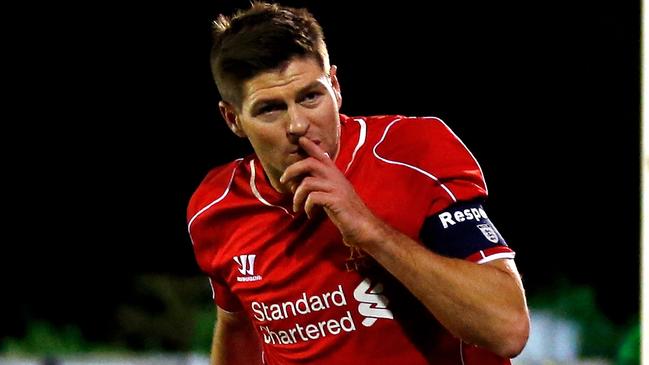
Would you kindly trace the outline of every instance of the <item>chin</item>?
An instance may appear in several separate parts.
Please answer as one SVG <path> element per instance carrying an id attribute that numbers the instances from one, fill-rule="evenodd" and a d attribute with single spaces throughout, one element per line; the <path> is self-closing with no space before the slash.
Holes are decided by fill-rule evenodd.
<path id="1" fill-rule="evenodd" d="M 284 170 L 293 164 L 299 161 L 304 159 L 304 157 L 299 155 L 293 154 L 292 154 L 285 160 L 284 169 Z"/>

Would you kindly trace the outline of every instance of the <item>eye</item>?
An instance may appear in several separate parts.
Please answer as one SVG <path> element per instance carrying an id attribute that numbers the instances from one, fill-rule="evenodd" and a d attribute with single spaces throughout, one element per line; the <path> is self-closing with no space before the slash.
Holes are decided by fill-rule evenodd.
<path id="1" fill-rule="evenodd" d="M 268 114 L 278 110 L 282 107 L 281 106 L 280 104 L 268 104 L 261 107 L 257 110 L 256 115 Z"/>
<path id="2" fill-rule="evenodd" d="M 305 102 L 311 102 L 315 101 L 322 95 L 320 92 L 314 91 L 315 92 L 310 92 L 308 93 L 304 96 L 302 101 Z"/>

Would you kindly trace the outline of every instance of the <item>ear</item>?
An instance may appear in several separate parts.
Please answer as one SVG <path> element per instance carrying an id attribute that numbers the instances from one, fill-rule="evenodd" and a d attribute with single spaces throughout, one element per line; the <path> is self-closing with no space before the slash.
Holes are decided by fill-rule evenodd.
<path id="1" fill-rule="evenodd" d="M 340 85 L 337 78 L 336 73 L 337 75 L 337 66 L 335 65 L 331 65 L 330 68 L 330 78 L 331 82 L 335 95 L 338 107 L 338 109 L 340 109 L 342 105 L 342 98 Z"/>
<path id="2" fill-rule="evenodd" d="M 242 138 L 246 137 L 245 133 L 241 127 L 237 111 L 230 103 L 223 101 L 219 101 L 219 110 L 221 114 L 226 122 L 230 130 L 236 135 Z"/>

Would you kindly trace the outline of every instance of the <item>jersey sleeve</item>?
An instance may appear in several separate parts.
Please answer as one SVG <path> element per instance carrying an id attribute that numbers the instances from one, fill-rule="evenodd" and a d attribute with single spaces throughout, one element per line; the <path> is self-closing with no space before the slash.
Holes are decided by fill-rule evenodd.
<path id="1" fill-rule="evenodd" d="M 424 179 L 418 179 L 417 186 L 419 192 L 425 191 L 427 208 L 424 221 L 419 233 L 421 241 L 432 251 L 445 256 L 464 259 L 479 263 L 484 263 L 499 258 L 513 258 L 514 254 L 484 211 L 482 203 L 488 196 L 487 188 L 480 165 L 466 146 L 440 118 L 402 118 L 391 123 L 385 130 L 382 141 L 376 149 L 377 156 L 385 162 L 402 166 L 418 172 Z"/>
<path id="2" fill-rule="evenodd" d="M 208 276 L 210 283 L 215 304 L 221 308 L 229 312 L 237 312 L 243 309 L 243 308 L 237 296 L 233 294 L 223 277 L 219 266 L 214 258 L 219 255 L 219 242 L 216 241 L 218 237 L 202 232 L 204 222 L 199 219 L 194 221 L 190 229 L 190 235 L 193 245 L 196 260 L 202 272 Z"/>
<path id="3" fill-rule="evenodd" d="M 467 202 L 461 202 L 451 206 L 440 213 L 431 216 L 426 219 L 420 233 L 420 239 L 428 248 L 437 253 L 444 256 L 464 259 L 481 264 L 501 258 L 514 258 L 515 254 L 508 246 L 504 239 L 488 217 L 479 200 Z"/>
<path id="4" fill-rule="evenodd" d="M 243 306 L 237 297 L 232 293 L 227 285 L 219 278 L 210 276 L 209 279 L 215 304 L 222 309 L 229 312 L 238 312 L 243 310 Z"/>
<path id="5" fill-rule="evenodd" d="M 403 118 L 395 121 L 386 128 L 381 141 L 375 149 L 376 156 L 385 162 L 400 165 L 416 171 L 425 176 L 427 181 L 434 190 L 429 194 L 431 200 L 427 216 L 433 215 L 456 203 L 487 197 L 487 189 L 480 166 L 472 154 L 462 142 L 440 118 Z"/>
<path id="6" fill-rule="evenodd" d="M 196 261 L 202 272 L 208 276 L 215 304 L 229 312 L 237 312 L 244 309 L 237 296 L 233 294 L 223 277 L 218 262 L 223 239 L 224 229 L 216 224 L 224 213 L 214 214 L 220 212 L 218 203 L 226 196 L 238 164 L 236 163 L 213 169 L 206 177 L 196 190 L 190 200 L 187 210 L 188 233 L 191 240 Z"/>

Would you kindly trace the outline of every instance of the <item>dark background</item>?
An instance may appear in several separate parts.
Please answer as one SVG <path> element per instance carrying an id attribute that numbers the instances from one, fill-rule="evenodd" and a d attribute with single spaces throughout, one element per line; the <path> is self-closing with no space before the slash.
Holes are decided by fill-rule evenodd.
<path id="1" fill-rule="evenodd" d="M 561 278 L 594 287 L 602 310 L 613 322 L 624 323 L 637 314 L 639 299 L 639 2 L 548 1 L 514 4 L 401 1 L 388 3 L 328 1 L 324 2 L 286 1 L 285 5 L 307 5 L 322 23 L 333 64 L 338 64 L 344 102 L 342 111 L 349 115 L 390 114 L 440 116 L 459 135 L 481 163 L 491 194 L 487 208 L 497 227 L 517 253 L 517 262 L 530 297 L 552 286 Z M 0 314 L 0 337 L 23 335 L 27 321 L 45 319 L 57 324 L 76 323 L 92 338 L 102 339 L 114 323 L 114 309 L 132 295 L 133 277 L 146 273 L 161 273 L 187 277 L 199 275 L 186 230 L 185 206 L 191 194 L 210 167 L 244 155 L 249 150 L 227 130 L 217 111 L 218 96 L 209 72 L 210 22 L 216 14 L 247 6 L 245 1 L 179 2 L 160 4 L 95 4 L 88 6 L 39 5 L 28 11 L 33 20 L 15 31 L 23 35 L 11 57 L 18 66 L 9 72 L 16 84 L 6 102 L 19 111 L 6 121 L 13 133 L 5 134 L 5 201 L 6 214 L 2 261 L 3 310 Z"/>

